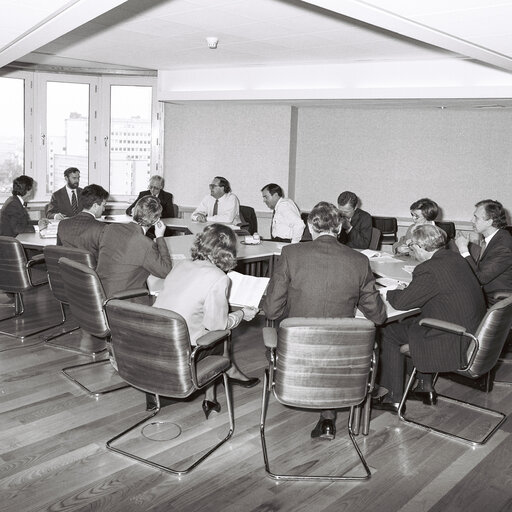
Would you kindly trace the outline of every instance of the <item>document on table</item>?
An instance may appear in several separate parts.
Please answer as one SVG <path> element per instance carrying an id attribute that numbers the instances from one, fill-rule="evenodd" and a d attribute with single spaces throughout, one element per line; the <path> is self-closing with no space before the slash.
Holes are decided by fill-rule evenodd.
<path id="1" fill-rule="evenodd" d="M 360 253 L 363 254 L 372 260 L 377 259 L 393 259 L 393 257 L 391 254 L 384 252 L 376 251 L 368 249 L 364 249 L 366 250 L 361 250 Z"/>
<path id="2" fill-rule="evenodd" d="M 231 306 L 248 306 L 258 308 L 262 297 L 265 291 L 269 281 L 269 278 L 263 277 L 258 277 L 246 275 L 233 271 L 232 271 L 227 274 L 231 281 L 230 293 L 228 299 Z"/>
<path id="3" fill-rule="evenodd" d="M 46 228 L 42 229 L 40 229 L 39 234 L 40 237 L 44 239 L 49 238 L 57 238 L 57 234 L 59 221 L 51 221 Z"/>

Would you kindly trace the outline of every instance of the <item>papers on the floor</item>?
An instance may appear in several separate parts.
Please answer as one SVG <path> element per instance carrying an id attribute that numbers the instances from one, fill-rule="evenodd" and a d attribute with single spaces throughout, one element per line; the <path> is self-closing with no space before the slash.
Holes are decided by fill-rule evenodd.
<path id="1" fill-rule="evenodd" d="M 242 274 L 232 271 L 227 274 L 231 280 L 231 285 L 230 292 L 228 297 L 230 305 L 235 306 L 248 306 L 258 308 L 262 297 L 266 289 L 269 279 L 265 277 L 256 277 Z"/>
<path id="2" fill-rule="evenodd" d="M 41 238 L 57 238 L 58 222 L 50 222 L 47 227 L 39 230 L 39 234 Z"/>
<path id="3" fill-rule="evenodd" d="M 368 249 L 364 249 L 366 250 L 361 250 L 360 252 L 372 260 L 377 259 L 393 259 L 393 257 L 391 254 L 384 252 L 376 251 Z"/>

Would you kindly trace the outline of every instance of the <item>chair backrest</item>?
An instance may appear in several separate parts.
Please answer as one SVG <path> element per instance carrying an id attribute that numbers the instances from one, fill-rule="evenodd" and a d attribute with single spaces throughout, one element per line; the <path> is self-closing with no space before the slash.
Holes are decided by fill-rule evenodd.
<path id="1" fill-rule="evenodd" d="M 71 260 L 84 264 L 91 268 L 95 268 L 96 262 L 94 256 L 89 252 L 82 249 L 62 246 L 46 246 L 43 250 L 47 269 L 49 284 L 56 299 L 63 303 L 68 303 L 64 284 L 61 275 L 61 271 L 58 262 L 61 257 L 65 257 Z"/>
<path id="2" fill-rule="evenodd" d="M 173 204 L 173 215 L 175 218 L 179 218 L 180 217 L 179 206 L 175 204 Z"/>
<path id="3" fill-rule="evenodd" d="M 454 239 L 456 235 L 456 231 L 455 224 L 452 222 L 446 221 L 448 222 L 436 221 L 435 220 L 435 225 L 441 229 L 443 229 L 447 235 L 447 236 L 449 240 Z"/>
<path id="4" fill-rule="evenodd" d="M 512 325 L 512 294 L 501 300 L 489 308 L 486 314 L 480 324 L 475 335 L 479 342 L 476 354 L 473 354 L 476 345 L 472 342 L 469 347 L 467 357 L 471 364 L 464 370 L 457 371 L 459 373 L 474 378 L 484 375 L 488 372 L 496 365 Z M 471 361 L 472 354 L 475 358 Z"/>
<path id="5" fill-rule="evenodd" d="M 308 220 L 309 212 L 301 212 L 301 218 L 305 224 L 305 228 L 301 239 L 302 242 L 312 241 L 312 236 L 310 232 L 308 224 Z"/>
<path id="6" fill-rule="evenodd" d="M 20 241 L 12 237 L 0 236 L 0 290 L 4 292 L 16 293 L 20 293 L 31 288 L 31 283 L 27 268 L 27 259 L 24 248 Z"/>
<path id="7" fill-rule="evenodd" d="M 66 298 L 73 316 L 81 328 L 93 336 L 101 338 L 105 338 L 110 335 L 110 331 L 104 309 L 104 304 L 106 300 L 106 296 L 99 278 L 95 271 L 86 265 L 72 260 L 68 258 L 63 257 L 59 259 L 59 266 L 62 280 L 64 284 Z"/>
<path id="8" fill-rule="evenodd" d="M 382 235 L 382 243 L 391 243 L 397 241 L 398 224 L 396 217 L 388 217 L 372 216 L 372 225 L 380 230 Z"/>
<path id="9" fill-rule="evenodd" d="M 371 250 L 377 250 L 379 247 L 381 239 L 381 232 L 378 228 L 372 227 L 372 234 L 369 246 L 370 251 Z"/>
<path id="10" fill-rule="evenodd" d="M 191 378 L 190 361 L 191 348 L 188 330 L 185 320 L 178 314 L 172 311 L 114 299 L 107 303 L 106 310 L 111 331 L 112 347 L 120 376 L 131 385 L 147 392 L 179 398 L 189 396 L 195 389 Z"/>
<path id="11" fill-rule="evenodd" d="M 368 381 L 375 336 L 375 325 L 367 319 L 344 318 L 288 318 L 281 323 L 278 333 L 276 369 L 274 373 L 274 394 L 282 404 L 299 407 L 329 409 L 353 406 L 362 402 L 368 392 Z"/>
<path id="12" fill-rule="evenodd" d="M 512 235 L 512 225 L 509 225 L 504 228 L 506 230 Z"/>
<path id="13" fill-rule="evenodd" d="M 240 216 L 243 222 L 248 223 L 247 230 L 252 236 L 258 230 L 257 217 L 254 208 L 247 206 L 241 205 L 239 209 Z"/>

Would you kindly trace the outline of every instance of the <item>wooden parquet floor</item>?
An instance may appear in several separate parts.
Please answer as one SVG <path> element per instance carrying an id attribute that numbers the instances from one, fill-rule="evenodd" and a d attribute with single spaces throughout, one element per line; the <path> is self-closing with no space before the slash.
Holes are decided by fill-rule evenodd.
<path id="1" fill-rule="evenodd" d="M 372 478 L 365 482 L 320 483 L 316 482 L 276 482 L 267 477 L 264 470 L 259 434 L 262 384 L 252 389 L 233 388 L 236 426 L 233 438 L 189 475 L 178 478 L 108 451 L 104 445 L 107 440 L 145 415 L 145 397 L 140 391 L 129 388 L 93 399 L 59 373 L 63 367 L 89 361 L 89 357 L 45 346 L 42 333 L 20 341 L 0 334 L 0 511 L 5 512 L 57 511 L 180 511 L 268 512 L 272 511 L 431 512 L 484 512 L 512 511 L 512 422 L 507 421 L 486 445 L 476 448 L 405 425 L 388 412 L 374 412 L 368 437 L 358 436 L 358 442 L 372 470 Z M 337 423 L 338 435 L 333 442 L 312 441 L 309 434 L 317 419 L 316 413 L 289 409 L 271 400 L 267 422 L 268 443 L 275 469 L 319 472 L 360 471 L 355 455 L 344 434 L 348 413 L 340 412 Z M 219 385 L 220 414 L 213 413 L 207 422 L 201 411 L 202 396 L 166 406 L 158 419 L 179 424 L 183 433 L 173 441 L 151 441 L 140 435 L 128 442 L 129 446 L 162 462 L 180 465 L 222 436 L 228 427 L 223 388 Z M 234 334 L 235 359 L 246 374 L 262 376 L 266 363 L 260 320 L 240 327 Z M 489 394 L 440 378 L 438 390 L 510 414 L 512 410 L 512 386 L 497 384 Z M 58 307 L 46 287 L 27 295 L 27 319 L 21 327 L 40 322 L 36 315 L 59 318 Z M 435 413 L 457 429 L 471 428 L 473 412 L 447 410 Z M 95 370 L 91 377 L 94 384 L 101 385 L 112 380 L 112 373 Z M 17 327 L 10 319 L 0 324 L 1 331 Z"/>

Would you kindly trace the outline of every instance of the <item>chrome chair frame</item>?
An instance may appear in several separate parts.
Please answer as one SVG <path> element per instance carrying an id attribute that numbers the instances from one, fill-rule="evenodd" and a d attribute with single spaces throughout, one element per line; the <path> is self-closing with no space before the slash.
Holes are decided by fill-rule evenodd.
<path id="1" fill-rule="evenodd" d="M 218 442 L 205 453 L 184 469 L 178 469 L 155 462 L 118 447 L 114 446 L 114 443 L 143 424 L 157 415 L 161 411 L 160 394 L 155 394 L 157 407 L 151 413 L 144 418 L 107 441 L 106 444 L 107 449 L 130 458 L 151 467 L 179 476 L 184 475 L 189 473 L 231 438 L 234 432 L 234 415 L 230 383 L 229 378 L 225 370 L 222 373 L 229 419 L 229 430 L 225 437 Z M 198 382 L 197 369 L 197 364 L 201 353 L 221 343 L 229 343 L 230 337 L 230 331 L 226 330 L 224 331 L 212 331 L 198 339 L 196 347 L 191 351 L 189 363 L 190 375 L 192 381 L 193 387 L 187 396 L 212 384 L 220 377 L 219 373 L 209 378 L 201 384 Z M 116 338 L 114 335 L 114 350 L 115 351 Z"/>
<path id="2" fill-rule="evenodd" d="M 23 298 L 23 291 L 33 288 L 46 284 L 46 280 L 38 282 L 32 280 L 31 270 L 35 265 L 45 263 L 44 256 L 37 254 L 27 261 L 25 255 L 25 260 L 24 267 L 27 284 L 22 292 L 15 287 L 6 286 L 2 291 L 9 293 L 14 295 L 14 304 L 1 304 L 0 306 L 15 310 L 12 315 L 1 319 L 0 322 L 6 321 L 23 315 L 25 308 Z M 34 331 L 30 331 L 21 335 L 14 334 L 6 331 L 0 331 L 0 335 L 3 335 L 21 340 L 23 342 L 26 338 L 40 333 L 63 324 L 63 320 L 59 323 L 46 326 L 42 328 L 38 328 Z M 18 252 L 25 254 L 21 242 L 14 238 L 1 236 L 0 239 L 1 242 L 13 242 L 21 247 Z"/>
<path id="3" fill-rule="evenodd" d="M 512 304 L 512 296 L 502 300 L 490 308 L 481 323 L 475 336 L 468 332 L 462 326 L 434 319 L 427 318 L 420 320 L 420 325 L 431 328 L 441 330 L 469 338 L 470 342 L 468 362 L 465 366 L 456 372 L 463 375 L 474 379 L 486 374 L 495 366 L 505 342 L 507 333 L 512 323 L 512 316 L 507 318 L 504 326 L 499 325 L 502 329 L 497 333 L 502 339 L 496 341 L 492 351 L 494 355 L 489 360 L 481 372 L 477 373 L 472 369 L 481 348 L 481 343 L 478 337 L 485 328 L 486 321 L 493 312 L 502 308 L 510 308 Z M 404 409 L 407 398 L 414 382 L 417 371 L 416 367 L 414 367 L 405 389 L 398 411 L 399 420 L 424 430 L 433 432 L 447 438 L 458 440 L 473 445 L 482 445 L 486 443 L 505 421 L 507 416 L 502 412 L 480 406 L 438 393 L 438 399 L 453 403 L 461 404 L 473 410 L 492 415 L 496 418 L 496 424 L 490 428 L 484 437 L 480 439 L 474 439 L 451 433 L 439 428 L 406 417 Z M 437 379 L 438 373 L 434 378 Z M 408 355 L 406 351 L 402 352 Z"/>
<path id="4" fill-rule="evenodd" d="M 363 434 L 367 435 L 369 429 L 371 394 L 376 379 L 377 359 L 375 347 L 372 352 L 368 375 L 367 394 L 360 404 L 349 407 L 349 416 L 347 424 L 347 431 L 354 448 L 365 471 L 365 475 L 360 476 L 312 475 L 280 474 L 275 473 L 271 470 L 265 435 L 265 426 L 270 394 L 273 393 L 276 400 L 281 403 L 276 394 L 274 376 L 276 370 L 278 338 L 276 330 L 272 327 L 265 327 L 263 331 L 265 344 L 270 351 L 270 358 L 269 367 L 265 369 L 260 422 L 260 435 L 264 462 L 266 473 L 273 479 L 280 481 L 358 481 L 371 479 L 371 471 L 359 447 L 355 438 L 359 430 L 359 420 L 362 406 L 364 422 Z"/>

